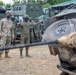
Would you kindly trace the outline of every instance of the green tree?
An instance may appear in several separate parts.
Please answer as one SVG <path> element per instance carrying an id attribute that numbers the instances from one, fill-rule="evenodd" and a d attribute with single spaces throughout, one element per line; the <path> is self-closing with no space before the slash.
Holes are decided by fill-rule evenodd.
<path id="1" fill-rule="evenodd" d="M 52 5 L 57 4 L 63 2 L 68 1 L 70 0 L 48 0 L 46 1 Z"/>
<path id="2" fill-rule="evenodd" d="M 1 2 L 0 0 L 0 5 L 5 5 L 2 0 Z"/>
<path id="3" fill-rule="evenodd" d="M 43 6 L 43 8 L 46 8 L 51 5 L 49 3 L 45 3 Z"/>
<path id="4" fill-rule="evenodd" d="M 6 4 L 6 7 L 9 8 L 11 7 L 11 4 Z"/>
<path id="5" fill-rule="evenodd" d="M 19 0 L 13 0 L 13 5 L 17 5 L 21 3 L 21 1 Z"/>

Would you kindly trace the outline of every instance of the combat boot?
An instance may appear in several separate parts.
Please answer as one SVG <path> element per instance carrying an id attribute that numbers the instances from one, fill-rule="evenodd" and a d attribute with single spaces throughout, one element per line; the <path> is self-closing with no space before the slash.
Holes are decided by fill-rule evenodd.
<path id="1" fill-rule="evenodd" d="M 1 54 L 2 55 L 0 52 L 0 60 L 2 60 Z"/>
<path id="2" fill-rule="evenodd" d="M 23 58 L 22 51 L 23 53 L 23 48 L 20 48 L 20 58 Z"/>
<path id="3" fill-rule="evenodd" d="M 10 58 L 12 57 L 8 56 L 8 53 L 5 53 L 5 58 Z"/>
<path id="4" fill-rule="evenodd" d="M 26 47 L 25 52 L 26 50 L 26 56 L 25 54 L 26 57 L 30 57 L 28 54 L 29 47 Z"/>

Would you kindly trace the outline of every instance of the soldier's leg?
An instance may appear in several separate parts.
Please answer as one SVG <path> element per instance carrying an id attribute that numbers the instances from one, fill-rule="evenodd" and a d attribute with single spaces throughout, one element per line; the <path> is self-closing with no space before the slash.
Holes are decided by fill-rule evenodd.
<path id="1" fill-rule="evenodd" d="M 8 55 L 9 51 L 10 50 L 5 50 L 5 58 L 12 58 Z"/>
<path id="2" fill-rule="evenodd" d="M 23 58 L 22 51 L 23 53 L 23 48 L 20 48 L 20 58 Z"/>
<path id="3" fill-rule="evenodd" d="M 31 43 L 30 42 L 30 37 L 28 37 L 30 36 L 26 37 L 25 42 L 27 44 Z M 25 48 L 26 54 L 25 56 L 29 56 L 28 52 L 29 48 L 30 47 L 27 47 Z"/>
<path id="4" fill-rule="evenodd" d="M 26 47 L 26 55 L 24 55 L 28 57 L 29 56 L 28 53 L 29 47 Z"/>
<path id="5" fill-rule="evenodd" d="M 20 48 L 20 58 L 23 58 L 23 53 L 22 55 L 23 51 L 23 48 Z M 20 44 L 24 44 L 24 36 L 21 36 L 21 39 Z"/>
<path id="6" fill-rule="evenodd" d="M 5 45 L 5 37 L 1 37 L 3 38 L 0 38 L 0 47 L 6 46 Z M 0 51 L 0 61 L 2 58 L 3 51 Z"/>
<path id="7" fill-rule="evenodd" d="M 2 57 L 3 51 L 0 51 L 0 60 L 2 60 Z"/>
<path id="8" fill-rule="evenodd" d="M 6 45 L 11 45 L 11 37 L 7 37 L 6 40 Z M 5 58 L 12 58 L 8 55 L 9 51 L 10 50 L 5 50 Z"/>

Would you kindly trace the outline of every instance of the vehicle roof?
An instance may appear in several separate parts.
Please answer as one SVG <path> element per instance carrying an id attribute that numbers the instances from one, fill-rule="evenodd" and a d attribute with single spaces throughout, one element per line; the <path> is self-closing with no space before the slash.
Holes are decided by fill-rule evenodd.
<path id="1" fill-rule="evenodd" d="M 64 11 L 54 16 L 56 16 L 56 17 L 61 16 L 68 15 L 66 14 L 76 13 L 76 9 L 70 9 L 72 10 L 68 9 L 66 10 L 68 11 Z"/>
<path id="2" fill-rule="evenodd" d="M 76 4 L 76 0 L 69 0 L 71 1 L 62 2 L 62 3 L 50 6 L 49 7 L 49 8 L 53 7 L 57 7 L 69 5 L 74 3 L 75 4 Z"/>
<path id="3" fill-rule="evenodd" d="M 65 15 L 73 13 L 76 13 L 76 4 L 74 4 L 65 9 L 61 12 L 59 14 L 55 15 L 56 17 Z"/>

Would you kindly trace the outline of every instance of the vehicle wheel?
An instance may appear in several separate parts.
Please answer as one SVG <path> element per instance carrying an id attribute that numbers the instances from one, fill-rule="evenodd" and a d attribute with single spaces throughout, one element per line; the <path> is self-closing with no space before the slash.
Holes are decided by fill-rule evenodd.
<path id="1" fill-rule="evenodd" d="M 76 25 L 76 20 L 72 19 L 69 20 L 66 19 L 62 20 L 56 22 L 52 24 L 44 31 L 43 38 L 44 41 L 50 41 L 48 40 L 53 41 L 59 38 L 60 37 L 65 36 L 63 35 L 67 35 L 74 31 L 76 28 L 75 23 Z"/>

